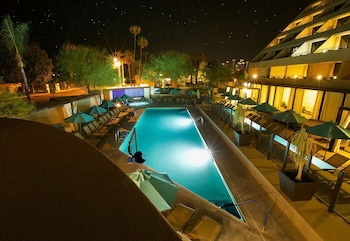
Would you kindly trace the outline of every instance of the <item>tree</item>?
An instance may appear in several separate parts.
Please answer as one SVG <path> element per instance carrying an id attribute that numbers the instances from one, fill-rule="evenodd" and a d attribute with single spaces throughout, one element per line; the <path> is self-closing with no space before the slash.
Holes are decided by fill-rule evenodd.
<path id="1" fill-rule="evenodd" d="M 115 73 L 113 69 L 112 62 L 109 55 L 107 54 L 106 50 L 97 48 L 80 45 L 76 46 L 70 43 L 63 46 L 56 59 L 57 63 L 58 69 L 62 75 L 62 79 L 73 83 L 78 85 L 82 85 L 87 87 L 88 91 L 90 91 L 90 86 L 100 86 L 108 84 L 111 85 L 116 84 L 112 81 L 115 77 Z"/>
<path id="2" fill-rule="evenodd" d="M 131 80 L 132 79 L 131 68 L 132 65 L 135 60 L 133 53 L 130 50 L 126 49 L 124 53 L 124 56 L 123 61 L 128 67 L 128 80 Z"/>
<path id="3" fill-rule="evenodd" d="M 198 74 L 200 70 L 201 72 L 201 67 L 203 67 L 203 62 L 205 62 L 205 57 L 203 53 L 190 53 L 190 57 L 192 62 L 194 74 L 195 76 L 195 85 L 199 84 L 198 83 Z M 193 83 L 193 74 L 191 74 L 191 83 Z"/>
<path id="4" fill-rule="evenodd" d="M 175 51 L 169 51 L 158 54 L 158 56 L 151 55 L 148 61 L 144 66 L 144 71 L 147 76 L 145 77 L 150 80 L 154 81 L 158 80 L 160 75 L 166 78 L 170 78 L 175 81 L 181 77 L 186 77 L 190 75 L 192 70 L 192 66 L 191 61 L 189 55 Z"/>
<path id="5" fill-rule="evenodd" d="M 16 94 L 4 91 L 0 91 L 0 117 L 15 118 L 22 118 L 26 116 L 35 110 L 35 106 L 32 102 L 28 102 L 24 101 L 22 97 Z"/>
<path id="6" fill-rule="evenodd" d="M 227 65 L 223 65 L 220 63 L 216 61 L 212 61 L 210 62 L 209 62 L 206 68 L 206 75 L 209 80 L 209 85 L 213 87 L 217 87 L 219 83 L 226 82 L 230 81 L 232 78 L 233 77 L 232 72 L 229 66 Z"/>
<path id="7" fill-rule="evenodd" d="M 23 78 L 21 72 L 19 71 L 17 62 L 14 55 L 10 53 L 5 44 L 5 42 L 1 37 L 0 40 L 0 57 L 1 55 L 0 62 L 0 76 L 3 76 L 3 79 L 4 83 L 18 83 L 23 81 Z"/>
<path id="8" fill-rule="evenodd" d="M 134 42 L 134 59 L 136 59 L 136 39 L 138 38 L 136 38 L 139 33 L 140 35 L 141 29 L 141 27 L 136 25 L 131 25 L 133 26 L 130 26 L 129 30 L 131 31 L 129 32 L 133 34 Z"/>
<path id="9" fill-rule="evenodd" d="M 142 72 L 141 74 L 142 64 L 142 49 L 148 46 L 148 40 L 144 37 L 140 36 L 138 39 L 138 45 L 140 48 L 140 52 L 139 67 L 138 65 L 139 69 L 138 73 L 139 75 L 140 81 L 141 83 L 141 76 Z"/>
<path id="10" fill-rule="evenodd" d="M 29 30 L 29 26 L 25 23 L 21 23 L 16 26 L 13 23 L 9 15 L 3 18 L 1 33 L 2 33 L 2 37 L 5 41 L 5 43 L 10 52 L 15 52 L 16 60 L 18 61 L 18 65 L 21 71 L 23 78 L 25 90 L 27 97 L 28 101 L 30 101 L 29 87 L 26 74 L 24 68 L 24 63 L 22 59 L 22 55 L 26 47 L 28 40 Z"/>
<path id="11" fill-rule="evenodd" d="M 301 181 L 302 179 L 302 173 L 306 162 L 306 158 L 309 158 L 311 153 L 313 149 L 313 142 L 306 131 L 304 127 L 302 129 L 293 135 L 291 143 L 295 148 L 295 152 L 291 151 L 290 156 L 293 161 L 298 169 L 298 171 L 297 175 L 294 179 Z"/>
<path id="12" fill-rule="evenodd" d="M 31 44 L 27 49 L 24 54 L 25 58 L 25 63 L 27 67 L 27 71 L 28 81 L 30 83 L 47 83 L 52 79 L 53 69 L 54 65 L 53 67 L 52 59 L 48 57 L 46 51 L 42 50 L 38 45 L 34 44 Z"/>

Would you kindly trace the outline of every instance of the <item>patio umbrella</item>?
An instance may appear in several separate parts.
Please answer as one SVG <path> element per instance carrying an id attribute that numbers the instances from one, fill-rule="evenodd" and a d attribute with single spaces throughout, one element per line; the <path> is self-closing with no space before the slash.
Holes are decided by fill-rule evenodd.
<path id="1" fill-rule="evenodd" d="M 116 104 L 113 102 L 108 100 L 106 101 L 105 101 L 99 106 L 106 109 L 109 111 L 110 108 L 112 108 L 116 107 Z"/>
<path id="2" fill-rule="evenodd" d="M 222 96 L 230 96 L 232 94 L 230 92 L 226 92 L 221 95 Z"/>
<path id="3" fill-rule="evenodd" d="M 179 189 L 169 177 L 166 173 L 161 173 L 153 172 L 146 170 L 140 170 L 135 172 L 128 174 L 129 176 L 140 189 L 149 199 L 157 209 L 161 212 L 171 209 L 175 198 Z"/>
<path id="4" fill-rule="evenodd" d="M 116 98 L 113 98 L 112 102 L 120 102 L 123 100 L 119 97 L 114 97 Z"/>
<path id="5" fill-rule="evenodd" d="M 250 98 L 245 98 L 247 99 L 242 99 L 240 102 L 240 104 L 245 105 L 255 105 L 259 104 Z"/>
<path id="6" fill-rule="evenodd" d="M 331 139 L 333 139 L 350 140 L 350 130 L 347 129 L 342 127 L 335 122 L 331 121 L 330 122 L 326 122 L 321 124 L 305 128 L 306 132 L 310 134 Z"/>
<path id="7" fill-rule="evenodd" d="M 331 139 L 338 139 L 349 140 L 350 138 L 350 130 L 344 128 L 338 125 L 336 122 L 330 121 L 331 122 L 326 122 L 318 125 L 305 128 L 308 133 L 319 136 Z"/>
<path id="8" fill-rule="evenodd" d="M 197 94 L 197 91 L 193 90 L 190 90 L 185 93 L 191 95 Z"/>
<path id="9" fill-rule="evenodd" d="M 181 91 L 182 90 L 176 89 L 171 89 L 169 92 L 169 94 L 179 94 Z"/>
<path id="10" fill-rule="evenodd" d="M 122 100 L 126 100 L 131 99 L 131 97 L 125 94 L 124 93 L 121 97 Z"/>
<path id="11" fill-rule="evenodd" d="M 243 98 L 238 95 L 229 95 L 228 99 L 231 100 L 242 100 Z"/>
<path id="12" fill-rule="evenodd" d="M 273 106 L 269 104 L 266 102 L 264 103 L 263 103 L 253 107 L 252 109 L 257 111 L 260 112 L 271 113 L 278 112 L 279 110 Z"/>
<path id="13" fill-rule="evenodd" d="M 83 112 L 79 112 L 65 119 L 65 122 L 70 123 L 78 123 L 79 125 L 79 131 L 81 128 L 81 124 L 84 123 L 88 123 L 94 120 L 94 117 L 88 114 L 82 113 Z"/>
<path id="14" fill-rule="evenodd" d="M 286 110 L 288 111 L 279 112 L 273 115 L 272 117 L 273 119 L 287 124 L 287 128 L 286 130 L 287 132 L 290 123 L 295 124 L 299 124 L 304 123 L 307 119 L 299 114 L 296 113 L 292 110 Z"/>
<path id="15" fill-rule="evenodd" d="M 92 107 L 88 109 L 85 111 L 83 112 L 90 115 L 100 115 L 107 112 L 107 110 L 106 109 L 99 106 L 92 106 Z"/>

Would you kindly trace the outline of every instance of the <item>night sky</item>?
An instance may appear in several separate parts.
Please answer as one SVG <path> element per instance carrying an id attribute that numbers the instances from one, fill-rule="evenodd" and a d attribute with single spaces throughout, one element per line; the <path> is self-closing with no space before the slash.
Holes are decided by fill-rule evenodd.
<path id="1" fill-rule="evenodd" d="M 59 50 L 63 43 L 69 41 L 75 44 L 83 44 L 108 48 L 111 52 L 128 49 L 133 50 L 133 37 L 129 30 L 130 25 L 137 25 L 141 27 L 141 35 L 147 38 L 149 45 L 143 50 L 155 55 L 162 51 L 175 50 L 183 52 L 199 52 L 204 53 L 208 60 L 215 60 L 222 61 L 242 58 L 248 60 L 253 58 L 309 4 L 314 0 L 175 0 L 163 0 L 159 1 L 151 0 L 63 0 L 59 1 L 53 0 L 2 0 L 0 11 L 2 16 L 9 14 L 14 22 L 25 22 L 30 24 L 30 39 L 37 42 L 53 57 Z"/>

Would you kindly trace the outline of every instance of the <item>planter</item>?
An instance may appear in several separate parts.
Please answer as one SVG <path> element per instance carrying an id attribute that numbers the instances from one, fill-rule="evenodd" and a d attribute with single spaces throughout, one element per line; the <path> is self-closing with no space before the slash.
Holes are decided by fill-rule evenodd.
<path id="1" fill-rule="evenodd" d="M 293 201 L 301 201 L 310 200 L 313 196 L 318 186 L 318 182 L 309 175 L 305 173 L 303 173 L 302 177 L 302 181 L 297 181 L 296 182 L 295 177 L 297 174 L 297 170 L 280 170 L 279 173 L 280 185 L 280 189 Z"/>
<path id="2" fill-rule="evenodd" d="M 241 133 L 236 131 L 235 129 L 234 132 L 234 144 L 236 144 L 238 146 L 249 146 L 251 143 L 253 136 L 253 134 L 249 133 L 241 134 Z"/>

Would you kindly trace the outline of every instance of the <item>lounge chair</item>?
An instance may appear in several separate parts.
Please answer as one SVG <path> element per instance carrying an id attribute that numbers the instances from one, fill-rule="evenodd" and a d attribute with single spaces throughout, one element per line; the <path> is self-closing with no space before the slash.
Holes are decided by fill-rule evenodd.
<path id="1" fill-rule="evenodd" d="M 222 229 L 222 224 L 221 224 L 209 217 L 205 215 L 201 218 L 201 219 L 190 232 L 184 232 L 185 236 L 190 240 L 207 241 L 215 241 Z"/>
<path id="2" fill-rule="evenodd" d="M 346 182 L 343 182 L 340 189 L 340 193 L 343 194 L 344 197 L 349 198 L 350 196 L 350 184 Z"/>
<path id="3" fill-rule="evenodd" d="M 349 160 L 350 159 L 337 153 L 334 154 L 334 155 L 324 161 L 336 168 L 340 166 L 345 163 L 345 162 Z"/>
<path id="4" fill-rule="evenodd" d="M 181 203 L 179 203 L 175 205 L 170 212 L 166 217 L 167 220 L 176 231 L 182 232 L 185 226 L 191 218 L 193 215 L 195 211 L 194 209 L 185 205 Z"/>

